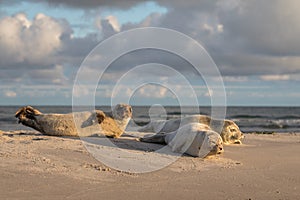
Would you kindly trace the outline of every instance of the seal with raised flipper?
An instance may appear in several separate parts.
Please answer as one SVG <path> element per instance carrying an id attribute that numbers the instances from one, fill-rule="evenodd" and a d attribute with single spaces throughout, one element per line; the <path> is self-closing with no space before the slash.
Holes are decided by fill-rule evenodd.
<path id="1" fill-rule="evenodd" d="M 30 106 L 26 106 L 21 108 L 16 112 L 15 117 L 18 118 L 19 123 L 32 128 L 46 135 L 55 136 L 84 136 L 103 135 L 111 137 L 120 137 L 123 133 L 129 121 L 132 116 L 132 109 L 130 105 L 124 104 L 117 104 L 111 113 L 106 113 L 100 110 L 81 112 L 77 112 L 65 114 L 43 114 L 38 110 Z"/>
<path id="2" fill-rule="evenodd" d="M 190 123 L 199 123 L 207 125 L 213 130 L 219 133 L 221 136 L 225 144 L 242 144 L 241 139 L 244 137 L 242 132 L 240 130 L 236 123 L 230 120 L 225 119 L 225 120 L 212 119 L 211 117 L 204 115 L 190 115 L 192 116 L 185 117 L 178 119 L 164 120 L 160 120 L 152 121 L 146 125 L 138 129 L 139 132 L 148 132 L 163 133 L 167 133 L 175 131 L 180 128 L 180 127 Z M 224 127 L 220 130 L 219 131 L 219 127 Z"/>
<path id="3" fill-rule="evenodd" d="M 216 132 L 210 129 L 210 127 L 204 124 L 196 123 L 190 123 L 180 127 L 180 128 L 175 131 L 168 133 L 158 133 L 153 136 L 140 138 L 139 140 L 143 142 L 153 143 L 166 144 L 170 147 L 173 152 L 181 153 L 185 153 L 192 156 L 197 157 L 205 158 L 205 157 L 223 153 L 224 151 L 223 145 L 223 141 L 220 135 Z"/>

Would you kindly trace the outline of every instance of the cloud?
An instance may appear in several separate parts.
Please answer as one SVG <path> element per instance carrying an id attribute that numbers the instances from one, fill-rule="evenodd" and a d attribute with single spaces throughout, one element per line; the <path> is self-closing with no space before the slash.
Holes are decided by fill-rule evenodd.
<path id="1" fill-rule="evenodd" d="M 68 78 L 64 75 L 63 68 L 64 67 L 60 65 L 56 65 L 54 68 L 50 69 L 42 69 L 34 70 L 28 73 L 28 76 L 29 80 L 33 80 L 34 81 L 33 84 L 45 84 L 62 85 L 66 84 L 68 82 Z"/>
<path id="2" fill-rule="evenodd" d="M 214 94 L 213 90 L 208 90 L 204 95 L 204 96 L 209 97 L 210 97 Z"/>
<path id="3" fill-rule="evenodd" d="M 223 81 L 228 82 L 245 82 L 249 80 L 249 78 L 245 76 L 222 76 Z"/>
<path id="4" fill-rule="evenodd" d="M 290 80 L 290 76 L 288 75 L 264 75 L 259 77 L 262 78 L 260 79 L 267 81 L 283 81 Z"/>
<path id="5" fill-rule="evenodd" d="M 300 34 L 300 14 L 298 10 L 300 2 L 291 0 L 284 1 L 276 0 L 260 1 L 256 0 L 250 1 L 230 0 L 226 1 L 196 0 L 185 1 L 173 0 L 154 1 L 159 5 L 167 8 L 165 13 L 152 13 L 144 19 L 137 23 L 129 22 L 125 24 L 115 16 L 108 14 L 106 18 L 96 18 L 100 15 L 95 11 L 124 10 L 144 2 L 139 0 L 123 1 L 110 1 L 106 0 L 94 1 L 48 0 L 49 9 L 59 6 L 83 9 L 94 19 L 96 29 L 91 33 L 80 37 L 73 33 L 74 26 L 66 20 L 48 16 L 42 13 L 32 19 L 21 13 L 11 16 L 0 17 L 0 84 L 5 86 L 12 85 L 11 89 L 2 88 L 2 96 L 9 98 L 21 96 L 22 90 L 14 90 L 18 87 L 31 86 L 35 92 L 28 90 L 22 94 L 33 95 L 37 93 L 50 96 L 69 96 L 78 67 L 88 53 L 103 39 L 120 32 L 134 28 L 154 26 L 173 29 L 186 34 L 201 43 L 212 57 L 218 66 L 225 82 L 242 85 L 250 84 L 261 87 L 261 82 L 270 84 L 274 82 L 284 83 L 290 81 L 300 81 L 300 42 L 298 38 Z M 202 78 L 192 67 L 188 62 L 167 52 L 150 50 L 132 52 L 122 56 L 112 63 L 102 80 L 107 88 L 100 94 L 109 97 L 110 93 L 109 84 L 114 84 L 122 75 L 135 66 L 152 62 L 162 63 L 171 67 L 187 77 L 194 85 L 199 84 L 198 80 Z M 121 43 L 117 42 L 96 58 L 84 76 L 87 82 L 99 72 L 99 62 L 103 58 L 113 55 L 115 48 L 121 45 L 133 46 L 138 38 L 131 38 Z M 141 98 L 155 97 L 161 99 L 173 96 L 161 88 L 150 87 L 135 94 Z M 141 73 L 134 74 L 133 79 L 144 79 L 146 75 L 161 78 L 176 76 L 155 68 L 150 68 Z M 200 54 L 179 41 L 174 41 L 174 47 L 190 53 L 192 57 L 198 58 Z M 210 91 L 199 89 L 196 93 L 203 98 L 208 97 Z M 133 91 L 124 88 L 119 92 L 128 95 Z M 1 5 L 11 4 L 11 1 L 0 0 Z M 174 87 L 180 88 L 180 86 L 174 82 Z M 28 2 L 36 3 L 36 0 L 28 0 Z M 156 38 L 162 42 L 165 38 Z M 258 81 L 253 81 L 254 76 Z M 218 94 L 214 90 L 213 95 Z M 36 87 L 37 83 L 41 87 Z"/>
<path id="6" fill-rule="evenodd" d="M 41 13 L 36 15 L 33 20 L 29 20 L 27 16 L 21 12 L 13 16 L 7 16 L 0 19 L 0 48 L 1 52 L 0 57 L 0 69 L 23 68 L 31 69 L 36 68 L 49 68 L 66 63 L 70 65 L 79 65 L 83 59 L 99 41 L 96 34 L 89 34 L 84 37 L 74 37 L 72 27 L 66 20 L 53 18 Z"/>
<path id="7" fill-rule="evenodd" d="M 45 2 L 49 4 L 51 6 L 64 6 L 77 9 L 92 9 L 100 7 L 105 7 L 123 9 L 127 9 L 138 4 L 148 2 L 147 0 L 128 0 L 124 1 L 120 0 L 89 0 L 85 1 L 77 0 L 46 0 Z M 200 3 L 204 8 L 204 9 L 208 7 L 212 4 L 211 1 L 207 0 L 189 0 L 188 2 L 184 2 L 177 0 L 161 0 L 156 2 L 162 6 L 171 7 L 177 6 L 189 8 L 199 7 Z M 0 3 L 5 4 L 15 4 L 15 2 L 7 0 L 0 0 Z M 36 0 L 22 0 L 25 2 L 29 2 L 36 3 Z"/>
<path id="8" fill-rule="evenodd" d="M 89 0 L 85 1 L 77 0 L 46 0 L 45 2 L 49 4 L 51 6 L 64 6 L 72 8 L 87 9 L 93 9 L 96 7 L 109 7 L 120 8 L 125 9 L 131 7 L 136 4 L 141 3 L 141 0 L 129 0 L 123 1 L 117 0 Z M 16 2 L 7 0 L 0 0 L 0 3 L 6 5 L 16 4 Z M 30 2 L 35 3 L 38 1 L 34 0 L 23 0 L 23 2 Z"/>
<path id="9" fill-rule="evenodd" d="M 146 86 L 139 88 L 139 90 L 137 92 L 137 96 L 141 97 L 152 98 L 164 98 L 168 96 L 170 97 L 174 97 L 170 91 L 168 91 L 168 88 L 155 85 L 146 85 Z"/>
<path id="10" fill-rule="evenodd" d="M 47 2 L 51 5 L 55 5 L 53 6 L 60 5 L 64 5 L 70 7 L 79 8 L 92 9 L 96 7 L 108 7 L 123 8 L 128 8 L 142 2 L 139 0 L 129 0 L 123 1 L 117 0 L 90 0 L 86 1 L 76 0 L 47 0 Z"/>
<path id="11" fill-rule="evenodd" d="M 241 1 L 237 0 L 223 1 L 193 0 L 184 3 L 178 0 L 171 1 L 163 0 L 156 3 L 169 9 L 164 13 L 152 13 L 142 21 L 138 23 L 132 23 L 120 24 L 115 16 L 110 15 L 105 18 L 99 18 L 95 19 L 95 24 L 103 37 L 106 38 L 116 33 L 133 28 L 142 27 L 155 26 L 174 29 L 190 36 L 203 44 L 217 64 L 222 74 L 229 76 L 242 76 L 272 74 L 287 73 L 300 73 L 300 66 L 297 64 L 300 59 L 300 46 L 298 38 L 300 34 L 300 25 L 299 21 L 300 17 L 297 9 L 299 2 L 290 0 L 284 2 L 276 0 L 274 1 Z M 86 55 L 93 46 L 99 41 L 98 37 L 99 33 L 81 38 L 71 38 L 72 29 L 68 23 L 62 26 L 62 22 L 56 19 L 49 19 L 56 23 L 58 28 L 56 34 L 62 35 L 59 40 L 55 40 L 55 34 L 50 34 L 49 45 L 44 45 L 45 51 L 35 51 L 46 56 L 38 55 L 30 57 L 22 55 L 15 56 L 20 62 L 30 60 L 30 64 L 35 63 L 47 65 L 47 60 L 58 60 L 56 64 L 69 63 L 74 64 L 79 63 L 83 59 L 82 55 Z M 133 0 L 128 2 L 118 1 L 89 1 L 85 2 L 77 1 L 53 1 L 49 0 L 50 5 L 63 5 L 72 7 L 89 9 L 103 7 L 117 7 L 120 9 L 126 9 L 142 2 Z M 17 18 L 24 27 L 34 24 L 34 21 L 30 22 L 25 16 Z M 167 56 L 163 59 L 163 63 L 173 64 L 171 57 Z M 125 62 L 121 63 L 129 66 L 136 61 L 127 60 L 128 64 Z M 11 48 L 19 49 L 18 45 L 10 45 Z M 53 59 L 52 55 L 58 52 L 60 53 Z M 119 66 L 115 68 L 124 69 L 124 67 Z M 148 55 L 155 60 L 155 56 Z M 41 59 L 34 61 L 34 57 Z M 196 55 L 197 52 L 192 52 Z"/>
<path id="12" fill-rule="evenodd" d="M 118 32 L 120 31 L 120 27 L 117 17 L 113 16 L 114 15 L 110 15 L 105 18 L 109 23 L 109 25 L 110 23 L 114 31 Z"/>
<path id="13" fill-rule="evenodd" d="M 114 15 L 110 15 L 106 17 L 104 18 L 106 19 L 97 18 L 95 24 L 97 28 L 101 31 L 102 37 L 104 39 L 108 38 L 108 37 L 113 35 L 114 34 L 118 32 L 120 32 L 120 25 L 118 21 L 117 17 L 113 16 Z"/>
<path id="14" fill-rule="evenodd" d="M 1 53 L 0 58 L 0 65 L 3 66 L 5 65 L 10 66 L 20 63 L 26 63 L 29 65 L 36 65 L 43 66 L 48 65 L 52 62 L 49 58 L 61 47 L 61 41 L 60 37 L 64 34 L 64 29 L 60 23 L 60 22 L 53 19 L 43 14 L 39 14 L 35 17 L 33 21 L 28 20 L 25 14 L 20 13 L 16 15 L 11 17 L 5 17 L 0 20 L 0 49 Z"/>
<path id="15" fill-rule="evenodd" d="M 300 13 L 296 10 L 300 6 L 300 2 L 291 0 L 284 2 L 278 0 L 274 1 L 241 1 L 237 0 L 223 1 L 194 1 L 182 2 L 176 1 L 157 1 L 159 4 L 168 8 L 168 12 L 164 14 L 154 14 L 150 15 L 143 21 L 137 24 L 128 23 L 122 26 L 122 31 L 131 28 L 149 26 L 156 26 L 174 29 L 190 36 L 203 44 L 217 64 L 222 74 L 229 76 L 242 76 L 285 73 L 287 74 L 300 73 L 300 67 L 299 63 L 300 55 L 300 41 L 298 38 L 300 34 Z"/>
<path id="16" fill-rule="evenodd" d="M 300 55 L 299 38 L 296 36 L 300 34 L 300 28 L 299 19 L 300 15 L 297 9 L 300 5 L 300 1 L 288 0 L 284 2 L 278 0 L 273 1 L 246 1 L 238 4 L 238 6 L 230 10 L 230 12 L 226 11 L 220 12 L 220 21 L 224 26 L 225 37 L 241 50 L 251 53 L 259 54 L 280 56 L 281 55 Z"/>
<path id="17" fill-rule="evenodd" d="M 0 70 L 1 84 L 11 85 L 16 84 L 27 84 L 31 85 L 40 84 L 61 85 L 68 84 L 72 84 L 72 79 L 75 75 L 78 68 L 84 58 L 98 42 L 97 35 L 90 34 L 80 38 L 73 37 L 73 31 L 71 26 L 66 20 L 53 18 L 41 13 L 36 15 L 31 21 L 24 13 L 19 13 L 12 16 L 7 16 L 0 19 Z"/>
<path id="18" fill-rule="evenodd" d="M 266 75 L 260 76 L 260 79 L 266 81 L 300 81 L 300 74 L 295 73 L 293 74 L 289 74 L 273 75 Z"/>
<path id="19" fill-rule="evenodd" d="M 13 98 L 11 97 L 16 97 L 17 95 L 17 93 L 13 91 L 9 90 L 8 90 L 4 92 L 4 96 L 6 97 Z"/>

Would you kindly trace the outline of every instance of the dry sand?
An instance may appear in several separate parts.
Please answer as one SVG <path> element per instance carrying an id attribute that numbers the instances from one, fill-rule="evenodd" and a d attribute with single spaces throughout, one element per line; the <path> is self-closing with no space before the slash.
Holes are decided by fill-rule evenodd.
<path id="1" fill-rule="evenodd" d="M 184 156 L 169 166 L 157 171 L 139 174 L 121 172 L 105 166 L 95 159 L 88 152 L 80 140 L 76 138 L 68 138 L 44 136 L 34 132 L 0 132 L 0 199 L 127 199 L 223 199 L 253 199 L 300 199 L 300 160 L 299 156 L 300 150 L 300 134 L 276 134 L 268 135 L 246 134 L 243 145 L 235 145 L 225 146 L 225 153 L 214 158 L 202 159 Z M 150 155 L 152 151 L 162 146 L 137 142 L 134 138 L 125 136 L 119 139 L 115 139 L 114 142 L 124 148 L 139 152 L 145 155 Z"/>

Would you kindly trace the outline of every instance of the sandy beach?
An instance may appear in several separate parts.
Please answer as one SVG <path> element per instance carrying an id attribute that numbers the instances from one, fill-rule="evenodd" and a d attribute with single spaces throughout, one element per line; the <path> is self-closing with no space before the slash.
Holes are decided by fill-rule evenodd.
<path id="1" fill-rule="evenodd" d="M 183 156 L 172 164 L 157 171 L 146 173 L 132 173 L 119 171 L 106 166 L 97 160 L 88 152 L 80 139 L 44 136 L 32 131 L 18 131 L 14 132 L 0 132 L 0 199 L 246 199 L 300 199 L 300 161 L 298 153 L 300 152 L 300 134 L 270 134 L 266 135 L 256 134 L 247 134 L 242 145 L 235 145 L 225 146 L 225 153 L 214 158 L 204 159 Z M 125 136 L 114 141 L 124 146 L 131 146 L 130 151 L 138 151 L 147 156 L 152 151 L 162 146 L 137 142 L 134 138 Z"/>

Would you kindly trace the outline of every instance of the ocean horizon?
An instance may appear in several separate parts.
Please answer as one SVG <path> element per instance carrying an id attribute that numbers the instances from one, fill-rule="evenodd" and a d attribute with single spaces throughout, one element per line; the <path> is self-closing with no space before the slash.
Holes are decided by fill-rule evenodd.
<path id="1" fill-rule="evenodd" d="M 260 132 L 269 133 L 276 132 L 280 133 L 295 132 L 299 132 L 300 128 L 300 107 L 276 106 L 228 106 L 226 109 L 226 114 L 225 118 L 232 120 L 237 123 L 242 132 Z M 157 113 L 155 110 L 151 110 L 151 106 L 133 106 L 133 121 L 135 124 L 142 125 L 146 124 L 153 119 L 157 120 L 164 119 L 173 119 L 196 114 L 211 115 L 211 107 L 207 106 L 202 106 L 198 107 L 192 106 L 171 106 L 157 107 Z M 12 106 L 0 106 L 0 129 L 5 131 L 24 130 L 31 130 L 31 129 L 22 125 L 17 123 L 17 120 L 14 116 L 15 113 L 22 105 L 14 105 Z M 72 112 L 72 106 L 39 105 L 33 106 L 44 113 L 67 113 Z M 111 106 L 96 106 L 95 108 L 108 112 L 111 110 Z M 222 107 L 214 107 L 215 111 L 218 112 L 218 108 L 220 108 L 220 112 L 223 112 Z M 81 107 L 84 111 L 84 106 Z"/>

